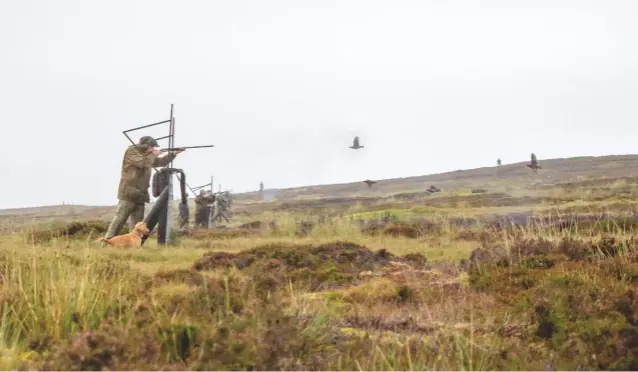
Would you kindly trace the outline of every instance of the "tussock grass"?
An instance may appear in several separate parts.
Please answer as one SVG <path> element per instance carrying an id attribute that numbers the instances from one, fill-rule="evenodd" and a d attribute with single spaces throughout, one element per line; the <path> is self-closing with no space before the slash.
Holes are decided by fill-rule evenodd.
<path id="1" fill-rule="evenodd" d="M 610 182 L 587 194 L 571 185 L 533 195 L 521 188 L 502 198 L 508 206 L 499 205 L 499 193 L 444 192 L 415 202 L 400 200 L 388 209 L 388 201 L 319 211 L 271 212 L 248 215 L 226 229 L 182 232 L 175 247 L 158 247 L 152 239 L 142 250 L 103 249 L 92 243 L 92 234 L 46 236 L 42 229 L 65 229 L 66 225 L 27 227 L 0 238 L 0 369 L 86 370 L 91 369 L 183 370 L 290 369 L 347 370 L 638 369 L 638 246 L 634 238 L 637 225 L 625 213 L 634 207 L 612 196 L 633 185 L 629 181 Z M 529 205 L 519 205 L 519 198 L 534 196 Z M 213 256 L 210 266 L 193 265 Z M 517 217 L 506 223 L 497 223 L 504 215 Z M 548 200 L 572 200 L 555 204 L 541 201 Z M 49 237 L 34 241 L 34 233 Z"/>

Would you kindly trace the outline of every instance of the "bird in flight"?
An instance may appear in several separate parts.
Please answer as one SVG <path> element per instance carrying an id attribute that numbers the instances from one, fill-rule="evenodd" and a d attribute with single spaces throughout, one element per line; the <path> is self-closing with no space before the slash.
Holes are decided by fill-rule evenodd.
<path id="1" fill-rule="evenodd" d="M 364 148 L 364 146 L 360 146 L 359 142 L 359 138 L 360 137 L 356 136 L 353 141 L 353 145 L 349 147 L 349 148 L 357 150 L 357 149 Z"/>
<path id="2" fill-rule="evenodd" d="M 533 152 L 531 155 L 531 159 L 530 164 L 525 165 L 530 168 L 535 172 L 538 172 L 538 169 L 542 169 L 542 167 L 538 165 L 538 162 L 535 154 Z"/>

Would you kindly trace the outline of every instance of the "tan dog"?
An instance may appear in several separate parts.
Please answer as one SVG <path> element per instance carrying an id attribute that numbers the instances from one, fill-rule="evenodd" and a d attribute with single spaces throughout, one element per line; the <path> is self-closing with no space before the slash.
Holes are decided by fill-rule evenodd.
<path id="1" fill-rule="evenodd" d="M 144 222 L 138 222 L 135 226 L 132 232 L 122 235 L 115 236 L 108 239 L 102 238 L 100 241 L 112 246 L 123 247 L 141 247 L 142 239 L 141 241 L 142 236 L 149 234 L 149 230 L 147 226 Z"/>

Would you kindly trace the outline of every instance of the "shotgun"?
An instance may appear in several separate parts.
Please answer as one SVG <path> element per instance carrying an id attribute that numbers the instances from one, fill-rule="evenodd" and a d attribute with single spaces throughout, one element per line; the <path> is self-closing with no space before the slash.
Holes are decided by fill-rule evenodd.
<path id="1" fill-rule="evenodd" d="M 182 147 L 168 148 L 160 149 L 161 152 L 176 151 L 181 149 L 185 149 L 204 148 L 210 148 L 215 146 L 213 145 L 203 145 L 201 146 L 192 146 Z"/>

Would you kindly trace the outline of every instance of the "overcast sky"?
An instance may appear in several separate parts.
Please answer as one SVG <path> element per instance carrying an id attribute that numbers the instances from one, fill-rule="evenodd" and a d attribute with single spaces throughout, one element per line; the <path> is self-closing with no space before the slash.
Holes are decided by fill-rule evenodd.
<path id="1" fill-rule="evenodd" d="M 174 163 L 185 170 L 190 186 L 207 183 L 212 173 L 216 182 L 237 192 L 257 189 L 260 181 L 274 188 L 412 176 L 493 165 L 499 156 L 504 163 L 525 161 L 533 151 L 539 158 L 638 153 L 638 0 L 559 1 L 325 0 L 237 0 L 167 1 L 9 0 L 0 2 L 0 86 L 2 142 L 0 209 L 66 203 L 115 205 L 122 157 L 128 143 L 121 130 L 167 119 L 171 103 L 175 104 L 176 146 L 214 144 L 216 148 L 186 151 Z M 169 126 L 133 133 L 133 137 L 166 135 Z M 347 147 L 357 134 L 365 148 L 356 152 Z"/>

